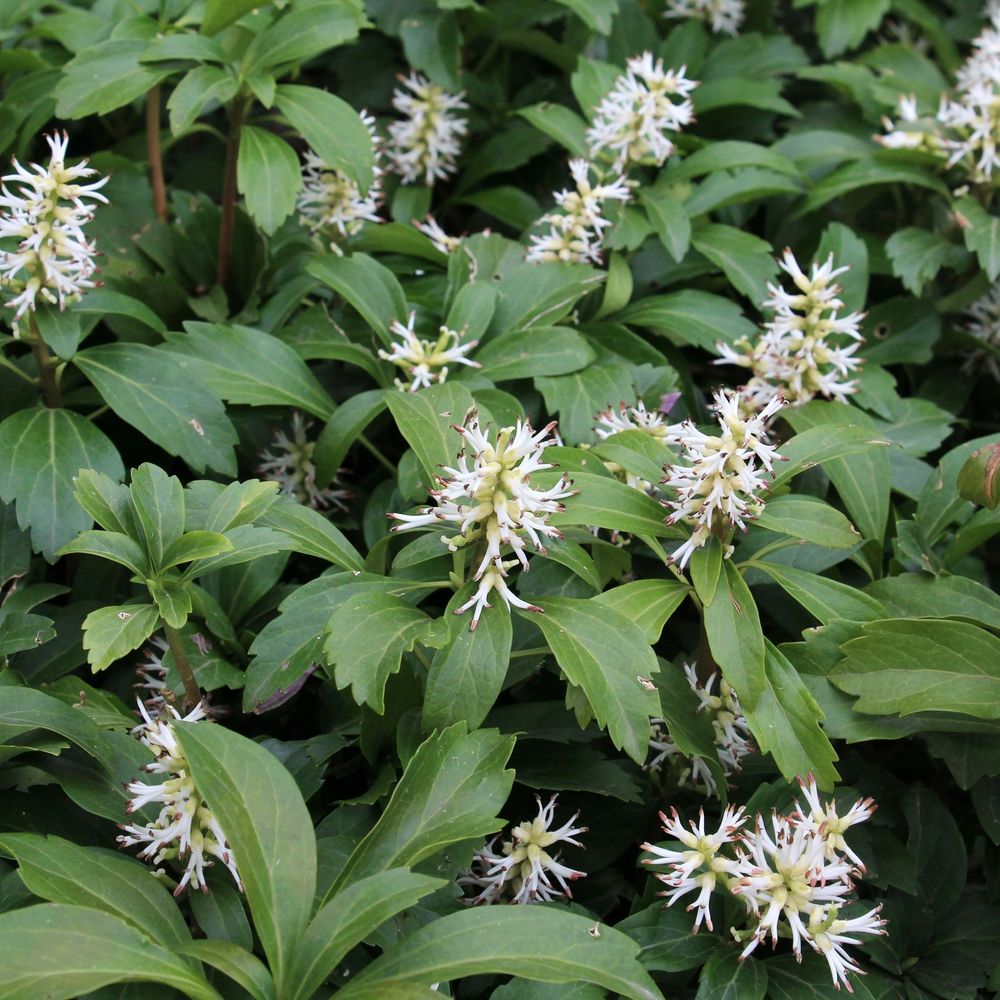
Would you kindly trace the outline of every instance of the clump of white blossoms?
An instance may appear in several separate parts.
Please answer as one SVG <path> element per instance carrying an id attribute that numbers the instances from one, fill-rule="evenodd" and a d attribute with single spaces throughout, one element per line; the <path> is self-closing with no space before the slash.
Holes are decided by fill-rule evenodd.
<path id="1" fill-rule="evenodd" d="M 607 155 L 611 157 L 614 171 L 620 172 L 638 164 L 662 166 L 676 146 L 666 133 L 679 131 L 694 120 L 694 108 L 689 96 L 698 83 L 685 77 L 686 67 L 664 71 L 662 59 L 654 59 L 650 51 L 628 59 L 625 73 L 617 78 L 611 90 L 595 109 L 593 121 L 586 134 L 592 160 Z"/>
<path id="2" fill-rule="evenodd" d="M 917 150 L 938 154 L 944 153 L 940 126 L 935 117 L 920 115 L 916 95 L 902 95 L 898 96 L 898 112 L 895 120 L 887 116 L 882 116 L 883 134 L 873 136 L 874 140 L 885 148 Z"/>
<path id="3" fill-rule="evenodd" d="M 706 21 L 713 33 L 724 33 L 736 37 L 745 18 L 745 0 L 668 0 L 664 16 L 668 18 L 694 18 Z"/>
<path id="4" fill-rule="evenodd" d="M 545 806 L 537 795 L 538 813 L 534 819 L 523 821 L 511 830 L 511 840 L 502 842 L 502 851 L 498 854 L 494 849 L 496 838 L 491 839 L 474 858 L 470 872 L 458 878 L 459 884 L 480 888 L 479 893 L 466 901 L 473 905 L 499 902 L 509 889 L 511 893 L 510 904 L 526 904 L 551 901 L 565 896 L 572 898 L 569 882 L 585 877 L 586 873 L 568 868 L 547 852 L 556 843 L 566 843 L 582 847 L 576 836 L 587 831 L 587 827 L 573 827 L 579 813 L 558 829 L 552 829 L 557 796 L 553 795 Z"/>
<path id="5" fill-rule="evenodd" d="M 435 249 L 444 254 L 449 255 L 455 252 L 462 243 L 461 237 L 452 236 L 446 233 L 432 215 L 428 215 L 423 223 L 414 219 L 413 224 L 418 230 L 430 239 Z"/>
<path id="6" fill-rule="evenodd" d="M 591 183 L 592 165 L 583 159 L 573 159 L 569 164 L 571 174 L 576 185 L 575 189 L 565 189 L 554 194 L 558 210 L 547 213 L 535 224 L 539 227 L 548 226 L 548 231 L 531 237 L 526 259 L 530 262 L 560 261 L 574 263 L 600 263 L 602 259 L 601 247 L 604 231 L 612 224 L 605 214 L 605 203 L 610 201 L 627 202 L 632 196 L 624 177 L 620 176 L 607 182 Z"/>
<path id="7" fill-rule="evenodd" d="M 695 665 L 685 664 L 683 668 L 690 687 L 699 699 L 698 711 L 707 714 L 711 720 L 717 757 L 725 776 L 740 772 L 742 759 L 756 749 L 748 723 L 742 711 L 737 694 L 724 678 L 719 679 L 718 694 L 712 692 L 718 675 L 713 672 L 703 686 L 699 681 Z M 678 785 L 704 789 L 706 796 L 718 796 L 718 787 L 712 772 L 701 757 L 687 758 L 671 738 L 663 720 L 651 720 L 652 730 L 649 746 L 658 753 L 645 767 L 651 771 L 659 770 L 668 759 L 681 758 L 686 766 L 678 778 Z"/>
<path id="8" fill-rule="evenodd" d="M 615 434 L 632 430 L 647 434 L 657 440 L 665 443 L 669 427 L 665 420 L 664 413 L 658 410 L 648 411 L 643 401 L 639 400 L 635 405 L 627 405 L 623 400 L 617 409 L 611 406 L 606 410 L 596 414 L 597 424 L 594 428 L 595 435 L 601 440 L 605 440 Z M 605 461 L 604 465 L 614 476 L 631 487 L 647 493 L 653 492 L 653 484 L 640 476 L 629 472 L 617 462 Z"/>
<path id="9" fill-rule="evenodd" d="M 416 515 L 392 513 L 387 516 L 404 524 L 393 527 L 396 532 L 447 522 L 457 527 L 457 534 L 441 536 L 450 551 L 473 545 L 480 560 L 472 576 L 480 585 L 470 600 L 456 610 L 457 615 L 475 607 L 470 630 L 475 629 L 492 590 L 496 590 L 507 605 L 534 611 L 542 610 L 516 597 L 506 584 L 507 569 L 519 562 L 526 571 L 529 565 L 525 551 L 529 540 L 538 553 L 545 554 L 542 538 L 562 538 L 561 532 L 547 522 L 549 515 L 565 509 L 559 501 L 573 494 L 564 476 L 546 491 L 531 487 L 531 475 L 554 467 L 542 460 L 545 448 L 556 442 L 549 437 L 554 421 L 535 434 L 527 420 L 499 430 L 493 442 L 488 430 L 480 429 L 477 411 L 469 410 L 462 425 L 454 425 L 464 440 L 456 468 L 444 467 L 438 481 L 440 489 L 430 491 L 436 506 L 426 506 Z M 505 557 L 505 549 L 513 554 L 514 560 Z"/>
<path id="10" fill-rule="evenodd" d="M 425 340 L 418 337 L 414 331 L 415 312 L 411 312 L 405 325 L 394 319 L 389 331 L 401 339 L 392 342 L 392 351 L 378 350 L 379 357 L 396 365 L 404 372 L 409 384 L 396 378 L 395 383 L 400 390 L 411 392 L 445 382 L 449 370 L 448 366 L 455 363 L 475 368 L 482 367 L 479 363 L 464 356 L 479 344 L 477 339 L 461 344 L 462 334 L 443 325 L 439 329 L 439 335 L 436 341 Z"/>
<path id="11" fill-rule="evenodd" d="M 456 169 L 455 161 L 461 150 L 461 141 L 467 130 L 467 120 L 455 113 L 469 108 L 463 93 L 452 94 L 414 71 L 408 77 L 399 77 L 403 86 L 393 92 L 392 106 L 405 117 L 390 124 L 387 154 L 392 169 L 407 185 L 421 181 L 431 187 L 437 180 L 443 180 Z"/>
<path id="12" fill-rule="evenodd" d="M 212 858 L 218 859 L 229 870 L 241 891 L 243 887 L 233 855 L 217 819 L 204 800 L 190 773 L 189 765 L 177 741 L 173 726 L 175 720 L 192 723 L 204 720 L 207 716 L 202 702 L 184 717 L 169 705 L 160 717 L 149 714 L 141 701 L 138 706 L 144 722 L 131 732 L 154 753 L 155 761 L 142 767 L 145 772 L 167 776 L 161 784 L 148 785 L 141 781 L 130 782 L 126 787 L 131 796 L 126 812 L 132 813 L 152 803 L 161 803 L 161 809 L 157 819 L 147 826 L 139 823 L 119 826 L 124 832 L 116 839 L 122 848 L 146 844 L 138 856 L 155 864 L 168 860 L 185 860 L 185 872 L 173 894 L 178 896 L 187 885 L 206 892 L 205 869 L 213 864 Z"/>
<path id="13" fill-rule="evenodd" d="M 979 364 L 984 364 L 996 380 L 1000 380 L 1000 284 L 993 286 L 989 292 L 974 303 L 965 311 L 967 321 L 962 329 L 984 345 L 983 349 L 971 352 L 963 367 L 967 372 Z"/>
<path id="14" fill-rule="evenodd" d="M 38 299 L 58 304 L 60 309 L 79 298 L 84 290 L 95 287 L 97 245 L 85 237 L 84 227 L 93 217 L 95 205 L 83 199 L 90 199 L 107 204 L 109 200 L 98 191 L 109 181 L 108 176 L 83 185 L 77 182 L 96 173 L 85 160 L 71 167 L 65 164 L 69 136 L 64 132 L 44 136 L 51 152 L 47 166 L 30 163 L 30 170 L 12 158 L 15 173 L 3 176 L 0 197 L 0 238 L 15 238 L 20 241 L 16 251 L 0 251 L 0 284 L 9 286 L 20 292 L 6 305 L 14 310 L 14 326 L 27 310 L 35 311 Z M 14 191 L 7 187 L 7 181 L 20 186 Z"/>
<path id="15" fill-rule="evenodd" d="M 344 501 L 351 496 L 350 491 L 338 488 L 340 484 L 336 475 L 331 485 L 320 488 L 316 481 L 316 468 L 314 457 L 316 442 L 308 438 L 309 425 L 297 411 L 292 418 L 291 437 L 282 430 L 275 432 L 274 445 L 260 453 L 257 471 L 264 479 L 278 483 L 281 494 L 291 497 L 301 504 L 320 510 L 336 507 L 342 511 L 348 508 Z"/>
<path id="16" fill-rule="evenodd" d="M 676 499 L 664 502 L 675 511 L 666 519 L 668 524 L 683 522 L 693 526 L 692 536 L 671 554 L 682 570 L 695 550 L 705 545 L 713 533 L 727 546 L 734 527 L 746 531 L 746 522 L 761 514 L 765 504 L 758 494 L 768 488 L 775 461 L 781 458 L 775 447 L 767 444 L 767 421 L 785 402 L 777 395 L 756 415 L 743 417 L 741 392 L 723 389 L 713 395 L 721 434 L 705 435 L 689 420 L 670 427 L 666 442 L 681 445 L 688 464 L 675 464 L 667 467 L 664 484 L 676 490 Z M 727 559 L 732 550 L 729 545 L 725 552 Z"/>
<path id="17" fill-rule="evenodd" d="M 376 162 L 373 168 L 373 177 L 366 193 L 362 194 L 359 185 L 338 168 L 331 167 L 311 150 L 306 151 L 302 168 L 302 187 L 296 202 L 302 223 L 308 226 L 312 233 L 327 231 L 342 238 L 357 235 L 366 221 L 377 222 L 382 221 L 378 213 L 382 195 L 381 185 L 384 172 L 377 162 L 380 145 L 380 139 L 375 130 L 375 118 L 362 110 L 359 117 L 369 131 L 376 154 Z"/>
<path id="18" fill-rule="evenodd" d="M 845 950 L 845 945 L 860 943 L 853 934 L 885 934 L 879 906 L 853 919 L 840 919 L 840 909 L 856 901 L 852 893 L 864 870 L 844 839 L 845 830 L 870 818 L 875 806 L 871 799 L 860 800 L 841 817 L 831 801 L 821 805 L 814 780 L 800 781 L 810 809 L 808 813 L 797 806 L 790 815 L 772 814 L 769 826 L 758 813 L 748 829 L 743 808 L 726 807 L 716 832 L 706 833 L 703 811 L 697 824 L 685 829 L 675 809 L 670 819 L 662 812 L 663 831 L 683 849 L 643 844 L 643 849 L 653 855 L 645 864 L 668 866 L 669 870 L 656 876 L 666 887 L 667 906 L 696 891 L 697 895 L 687 910 L 696 910 L 695 931 L 704 923 L 712 931 L 711 896 L 717 888 L 743 899 L 747 926 L 729 928 L 734 938 L 745 945 L 740 958 L 746 958 L 765 940 L 791 939 L 793 953 L 801 960 L 803 941 L 827 960 L 834 985 L 853 992 L 849 974 L 864 974 L 856 960 Z"/>

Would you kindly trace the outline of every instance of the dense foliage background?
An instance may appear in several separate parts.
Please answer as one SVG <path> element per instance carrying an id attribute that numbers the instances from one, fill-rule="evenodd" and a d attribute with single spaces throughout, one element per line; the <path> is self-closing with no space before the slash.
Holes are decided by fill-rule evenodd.
<path id="1" fill-rule="evenodd" d="M 994 196 L 1000 91 L 1000 32 L 978 2 L 955 0 L 118 0 L 8 0 L 0 6 L 0 146 L 16 159 L 0 199 L 0 289 L 8 305 L 0 348 L 0 997 L 476 998 L 590 1000 L 604 996 L 799 1000 L 850 986 L 859 997 L 974 1000 L 1000 989 L 1000 599 L 994 594 L 1000 333 L 1000 209 Z M 873 915 L 848 952 L 868 975 L 838 974 L 823 939 L 838 913 L 821 907 L 802 947 L 786 897 L 775 941 L 752 930 L 775 890 L 751 886 L 753 861 L 736 859 L 696 915 L 656 896 L 664 888 L 641 863 L 683 851 L 669 810 L 718 830 L 738 855 L 771 829 L 779 840 L 807 824 L 810 773 L 831 818 L 807 836 L 854 887 L 844 916 Z M 742 501 L 705 521 L 703 458 L 733 447 L 754 483 Z M 649 88 L 661 87 L 659 111 L 616 147 L 609 137 Z M 772 344 L 805 334 L 796 383 L 775 381 L 788 359 Z M 497 434 L 527 419 L 538 438 L 505 458 Z M 475 488 L 486 528 L 456 535 Z M 834 845 L 836 825 L 858 801 L 867 821 Z M 112 849 L 154 843 L 152 868 Z M 507 502 L 515 527 L 489 540 Z M 781 387 L 785 406 L 757 414 Z M 749 382 L 758 394 L 714 396 Z"/>

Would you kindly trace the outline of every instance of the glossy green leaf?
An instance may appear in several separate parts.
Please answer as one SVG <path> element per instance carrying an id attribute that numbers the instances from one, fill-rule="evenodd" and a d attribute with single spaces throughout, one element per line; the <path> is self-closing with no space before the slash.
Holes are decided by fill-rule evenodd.
<path id="1" fill-rule="evenodd" d="M 73 494 L 73 479 L 81 469 L 93 469 L 113 479 L 121 480 L 124 469 L 115 446 L 93 423 L 68 410 L 39 407 L 18 411 L 0 423 L 0 500 L 15 504 L 18 527 L 30 530 L 33 547 L 51 561 L 60 547 L 91 526 L 91 516 L 78 506 Z"/>
<path id="2" fill-rule="evenodd" d="M 77 745 L 91 757 L 102 763 L 109 761 L 113 756 L 113 752 L 102 730 L 84 714 L 72 708 L 58 699 L 35 689 L 7 685 L 3 689 L 3 696 L 0 700 L 0 736 L 6 743 L 22 733 L 35 729 L 40 729 L 59 734 Z"/>
<path id="3" fill-rule="evenodd" d="M 573 487 L 580 492 L 565 501 L 566 511 L 551 516 L 550 522 L 559 526 L 586 525 L 642 535 L 677 537 L 679 533 L 678 529 L 665 525 L 665 511 L 657 502 L 644 493 L 608 477 L 586 472 L 573 472 L 572 477 Z"/>
<path id="4" fill-rule="evenodd" d="M 256 0 L 206 0 L 204 11 L 201 22 L 201 32 L 205 35 L 213 35 L 257 6 Z"/>
<path id="5" fill-rule="evenodd" d="M 102 607 L 90 613 L 84 621 L 83 647 L 88 653 L 88 662 L 94 672 L 102 670 L 141 645 L 157 628 L 159 617 L 158 607 L 150 604 L 130 604 L 132 605 Z"/>
<path id="6" fill-rule="evenodd" d="M 742 313 L 740 306 L 728 299 L 697 290 L 685 290 L 664 295 L 650 296 L 633 303 L 618 316 L 620 322 L 649 329 L 679 344 L 689 344 L 714 352 L 717 341 L 731 343 L 743 337 L 754 339 L 758 330 Z"/>
<path id="7" fill-rule="evenodd" d="M 278 73 L 277 68 L 290 63 L 302 63 L 322 53 L 356 39 L 361 28 L 370 25 L 365 18 L 363 5 L 353 0 L 313 0 L 313 2 L 291 8 L 281 17 L 254 38 L 244 56 L 244 73 L 259 73 L 268 69 Z"/>
<path id="8" fill-rule="evenodd" d="M 761 303 L 768 296 L 767 285 L 774 277 L 778 269 L 771 246 L 767 241 L 734 227 L 720 224 L 697 226 L 691 238 L 693 246 L 721 269 L 735 289 L 745 295 L 755 304 Z"/>
<path id="9" fill-rule="evenodd" d="M 833 548 L 852 548 L 863 540 L 861 536 L 842 513 L 825 502 L 803 495 L 789 494 L 769 500 L 760 516 L 753 522 L 768 530 L 802 539 L 816 545 Z"/>
<path id="10" fill-rule="evenodd" d="M 254 924 L 280 995 L 291 983 L 294 956 L 310 917 L 316 877 L 315 842 L 311 818 L 293 777 L 269 751 L 247 739 L 218 725 L 178 722 L 174 727 L 195 781 L 225 831 L 244 885 Z"/>
<path id="11" fill-rule="evenodd" d="M 679 263 L 685 256 L 691 241 L 691 221 L 683 205 L 683 199 L 680 194 L 670 189 L 659 189 L 655 187 L 642 193 L 642 202 L 648 218 L 661 242 L 673 259 Z"/>
<path id="12" fill-rule="evenodd" d="M 355 253 L 348 257 L 331 254 L 313 258 L 306 266 L 306 271 L 340 294 L 362 317 L 377 334 L 387 347 L 391 344 L 390 325 L 394 320 L 406 324 L 407 313 L 405 296 L 401 286 L 391 271 L 366 254 Z"/>
<path id="13" fill-rule="evenodd" d="M 967 248 L 976 254 L 980 264 L 991 281 L 995 281 L 1000 272 L 1000 218 L 990 215 L 973 197 L 963 197 L 956 203 L 955 208 L 961 215 L 963 222 L 963 236 Z"/>
<path id="14" fill-rule="evenodd" d="M 704 625 L 712 655 L 726 679 L 737 692 L 746 711 L 755 706 L 766 685 L 764 665 L 764 640 L 756 605 L 746 584 L 736 567 L 729 560 L 724 562 L 713 602 L 704 609 Z"/>
<path id="15" fill-rule="evenodd" d="M 549 136 L 562 146 L 573 156 L 587 158 L 589 153 L 585 135 L 588 123 L 578 114 L 565 106 L 545 101 L 520 109 L 516 112 L 538 130 Z"/>
<path id="16" fill-rule="evenodd" d="M 585 693 L 599 724 L 607 730 L 613 743 L 641 765 L 648 753 L 649 719 L 657 710 L 656 699 L 646 685 L 660 667 L 639 626 L 612 607 L 597 601 L 560 597 L 536 598 L 544 614 L 521 613 L 541 630 L 567 680 Z M 528 594 L 528 580 L 524 577 L 521 586 Z"/>
<path id="17" fill-rule="evenodd" d="M 175 949 L 178 954 L 198 960 L 222 972 L 249 993 L 253 1000 L 276 1000 L 277 995 L 272 977 L 266 967 L 255 955 L 238 945 L 226 940 L 199 939 L 190 940 Z M 217 887 L 213 887 L 212 893 L 217 892 Z"/>
<path id="18" fill-rule="evenodd" d="M 265 233 L 272 234 L 293 211 L 302 182 L 302 176 L 297 156 L 290 145 L 272 132 L 255 126 L 243 125 L 240 130 L 240 140 L 237 164 L 237 187 L 244 197 L 248 212 Z"/>
<path id="19" fill-rule="evenodd" d="M 313 457 L 316 468 L 316 481 L 319 486 L 332 481 L 351 447 L 368 426 L 387 406 L 385 394 L 380 390 L 369 390 L 354 395 L 343 403 L 330 418 L 316 440 Z"/>
<path id="20" fill-rule="evenodd" d="M 837 619 L 851 621 L 869 621 L 888 616 L 888 612 L 881 602 L 858 589 L 828 578 L 795 567 L 778 564 L 764 560 L 753 564 L 770 576 L 787 593 L 823 624 Z"/>
<path id="21" fill-rule="evenodd" d="M 872 429 L 863 426 L 822 424 L 805 429 L 781 445 L 780 453 L 788 461 L 776 467 L 772 488 L 785 483 L 801 472 L 819 465 L 824 465 L 847 456 L 853 456 L 876 449 L 892 446 L 892 442 L 880 436 Z"/>
<path id="22" fill-rule="evenodd" d="M 143 96 L 171 73 L 168 66 L 140 61 L 148 46 L 148 41 L 137 38 L 117 38 L 103 41 L 85 48 L 63 66 L 63 77 L 56 90 L 57 113 L 60 118 L 74 119 L 94 115 L 104 115 Z"/>
<path id="23" fill-rule="evenodd" d="M 342 568 L 358 572 L 363 568 L 363 561 L 360 555 L 339 529 L 320 513 L 302 505 L 286 500 L 271 506 L 259 519 L 259 524 L 272 529 L 287 538 L 297 552 L 323 559 Z"/>
<path id="24" fill-rule="evenodd" d="M 59 549 L 57 555 L 82 554 L 93 555 L 110 560 L 126 567 L 136 574 L 143 577 L 148 576 L 151 570 L 146 554 L 138 544 L 127 535 L 111 531 L 88 530 L 82 532 L 73 540 Z"/>
<path id="25" fill-rule="evenodd" d="M 160 467 L 147 463 L 132 471 L 130 489 L 133 505 L 143 532 L 146 549 L 149 553 L 154 566 L 161 566 L 164 552 L 180 538 L 184 530 L 185 518 L 185 502 L 182 484 L 176 476 L 169 476 Z"/>
<path id="26" fill-rule="evenodd" d="M 665 623 L 684 600 L 690 592 L 689 588 L 678 581 L 670 580 L 647 579 L 632 581 L 613 587 L 597 596 L 595 600 L 612 608 L 633 621 L 643 630 L 647 642 L 652 646 L 659 640 Z"/>
<path id="27" fill-rule="evenodd" d="M 736 949 L 720 950 L 714 952 L 701 972 L 695 1000 L 763 1000 L 767 992 L 767 965 L 754 959 L 741 961 Z"/>
<path id="28" fill-rule="evenodd" d="M 595 354 L 583 337 L 575 331 L 564 327 L 536 328 L 529 331 L 512 332 L 493 338 L 472 356 L 483 367 L 483 373 L 495 382 L 527 377 L 560 375 L 579 370 L 594 360 Z"/>

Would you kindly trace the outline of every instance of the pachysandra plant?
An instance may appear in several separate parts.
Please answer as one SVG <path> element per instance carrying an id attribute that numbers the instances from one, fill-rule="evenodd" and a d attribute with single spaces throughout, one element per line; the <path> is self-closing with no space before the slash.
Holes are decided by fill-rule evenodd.
<path id="1" fill-rule="evenodd" d="M 396 3 L 341 0 L 0 4 L 0 154 L 0 408 L 0 996 L 9 1000 L 117 995 L 294 1000 L 591 996 L 827 1000 L 845 991 L 886 1000 L 984 1000 L 998 991 L 1000 904 L 996 890 L 1000 650 L 995 543 L 1000 527 L 1000 440 L 997 436 L 1000 4 L 592 0 Z"/>

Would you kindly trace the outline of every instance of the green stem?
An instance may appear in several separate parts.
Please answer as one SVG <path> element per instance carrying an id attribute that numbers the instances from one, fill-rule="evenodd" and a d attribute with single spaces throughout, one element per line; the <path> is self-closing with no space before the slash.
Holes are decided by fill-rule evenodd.
<path id="1" fill-rule="evenodd" d="M 427 670 L 431 670 L 431 662 L 423 650 L 416 643 L 413 648 L 413 653 L 421 663 Z"/>
<path id="2" fill-rule="evenodd" d="M 38 367 L 38 380 L 45 405 L 50 408 L 59 408 L 61 404 L 61 396 L 55 370 L 57 363 L 53 358 L 40 332 L 34 313 L 30 313 L 29 322 L 30 326 L 32 347 Z"/>
<path id="3" fill-rule="evenodd" d="M 159 221 L 168 222 L 168 207 L 162 157 L 160 117 L 160 107 L 161 89 L 159 83 L 148 91 L 146 97 L 146 130 L 147 150 L 153 199 L 154 211 Z"/>
<path id="4" fill-rule="evenodd" d="M 176 666 L 183 682 L 185 690 L 185 701 L 188 708 L 194 708 L 201 700 L 201 693 L 185 650 L 180 632 L 161 619 L 161 625 Z"/>
<path id="5" fill-rule="evenodd" d="M 228 282 L 237 193 L 237 162 L 239 150 L 241 130 L 246 102 L 245 95 L 239 94 L 229 106 L 229 131 L 226 145 L 218 251 L 217 282 L 224 290 Z"/>
<path id="6" fill-rule="evenodd" d="M 90 421 L 95 421 L 110 410 L 109 406 L 105 404 L 105 405 L 99 407 L 91 413 L 87 415 L 86 419 Z"/>
<path id="7" fill-rule="evenodd" d="M 0 354 L 0 364 L 7 368 L 23 380 L 29 383 L 33 386 L 37 384 L 35 378 L 20 368 L 12 361 L 4 355 Z"/>
<path id="8" fill-rule="evenodd" d="M 509 655 L 509 659 L 521 658 L 533 656 L 549 654 L 550 650 L 547 645 L 542 647 L 534 647 L 526 649 L 512 651 Z"/>
<path id="9" fill-rule="evenodd" d="M 398 472 L 398 468 L 391 463 L 385 456 L 378 447 L 371 443 L 364 434 L 360 434 L 357 439 L 390 474 L 394 479 Z"/>

